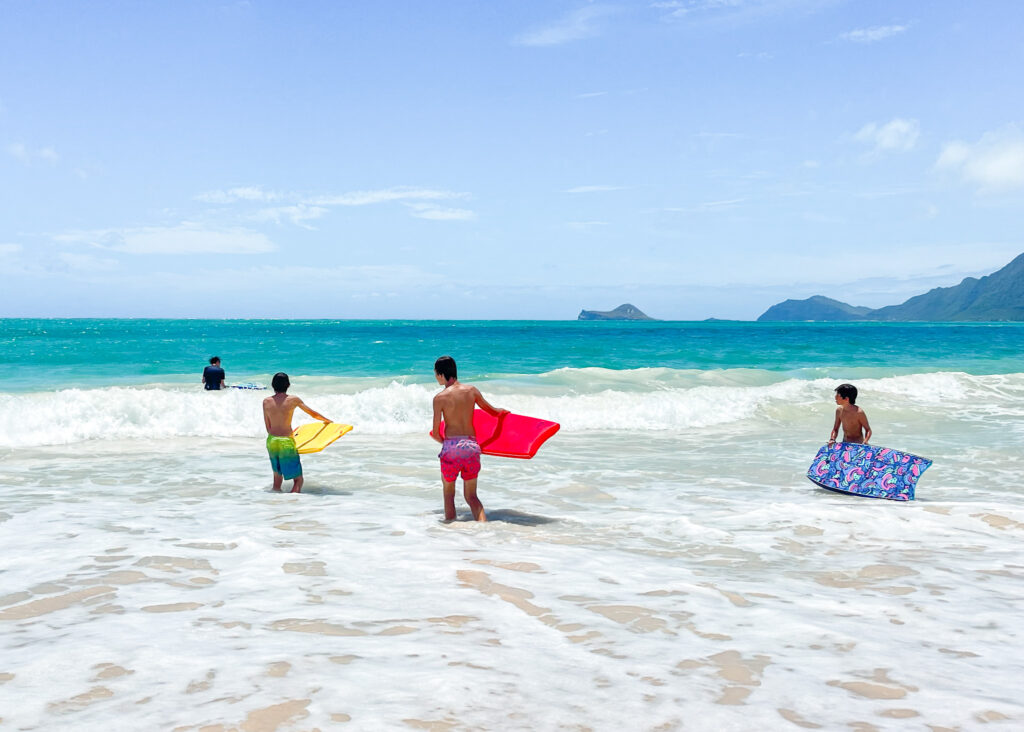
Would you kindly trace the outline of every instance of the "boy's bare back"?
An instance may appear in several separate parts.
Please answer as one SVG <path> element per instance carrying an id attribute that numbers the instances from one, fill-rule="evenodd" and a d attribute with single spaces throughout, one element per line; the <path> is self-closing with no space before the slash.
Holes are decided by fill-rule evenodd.
<path id="1" fill-rule="evenodd" d="M 292 418 L 294 411 L 297 407 L 302 407 L 305 411 L 309 411 L 299 397 L 283 393 L 279 393 L 263 399 L 263 410 L 267 432 L 271 435 L 284 437 L 292 435 Z"/>
<path id="2" fill-rule="evenodd" d="M 471 385 L 455 382 L 436 395 L 433 400 L 435 414 L 445 421 L 445 436 L 476 436 L 473 424 L 473 412 L 476 404 L 486 405 L 491 408 L 487 411 L 495 409 L 485 401 L 477 388 Z"/>
<path id="3" fill-rule="evenodd" d="M 837 434 L 840 424 L 843 430 L 843 441 L 848 443 L 867 444 L 871 431 L 864 410 L 858 406 L 850 404 L 844 404 L 836 407 L 836 419 L 832 437 L 833 442 Z"/>

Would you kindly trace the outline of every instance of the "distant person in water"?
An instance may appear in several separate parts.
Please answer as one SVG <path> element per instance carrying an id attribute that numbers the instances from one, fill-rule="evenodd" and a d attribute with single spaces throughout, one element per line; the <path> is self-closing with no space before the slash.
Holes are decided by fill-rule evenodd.
<path id="1" fill-rule="evenodd" d="M 490 415 L 497 416 L 508 411 L 494 407 L 485 400 L 477 387 L 458 382 L 456 362 L 449 356 L 442 356 L 435 361 L 434 369 L 436 381 L 445 388 L 433 398 L 433 438 L 443 446 L 439 455 L 443 487 L 443 497 L 445 521 L 456 519 L 455 502 L 455 483 L 460 474 L 463 480 L 463 494 L 476 521 L 487 521 L 484 508 L 477 496 L 477 482 L 480 469 L 480 448 L 477 442 L 473 422 L 473 413 L 475 406 L 479 406 Z M 440 424 L 443 419 L 445 423 L 445 438 L 440 437 Z"/>
<path id="2" fill-rule="evenodd" d="M 220 390 L 225 388 L 225 372 L 221 366 L 221 361 L 219 357 L 215 356 L 209 359 L 209 366 L 205 367 L 202 378 L 202 382 L 206 390 Z"/>
<path id="3" fill-rule="evenodd" d="M 292 435 L 292 417 L 296 406 L 312 417 L 326 423 L 331 423 L 329 419 L 306 406 L 299 397 L 286 394 L 291 382 L 285 373 L 279 372 L 272 378 L 272 384 L 275 394 L 263 400 L 263 414 L 268 435 L 266 444 L 273 472 L 273 490 L 280 492 L 284 480 L 294 480 L 291 493 L 299 493 L 304 482 L 300 460 L 295 441 Z"/>
<path id="4" fill-rule="evenodd" d="M 837 405 L 834 424 L 828 444 L 831 445 L 835 443 L 841 425 L 843 429 L 843 441 L 849 443 L 868 444 L 872 434 L 866 415 L 863 409 L 855 405 L 858 394 L 857 388 L 851 384 L 846 383 L 838 386 L 835 390 L 835 401 Z"/>

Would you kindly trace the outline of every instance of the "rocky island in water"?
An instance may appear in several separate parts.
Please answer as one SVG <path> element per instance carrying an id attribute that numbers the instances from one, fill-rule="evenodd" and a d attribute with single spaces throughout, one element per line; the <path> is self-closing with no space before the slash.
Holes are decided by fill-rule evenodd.
<path id="1" fill-rule="evenodd" d="M 581 310 L 577 320 L 600 321 L 652 321 L 657 320 L 647 315 L 631 304 L 627 303 L 619 306 L 613 310 L 609 311 L 599 311 Z"/>

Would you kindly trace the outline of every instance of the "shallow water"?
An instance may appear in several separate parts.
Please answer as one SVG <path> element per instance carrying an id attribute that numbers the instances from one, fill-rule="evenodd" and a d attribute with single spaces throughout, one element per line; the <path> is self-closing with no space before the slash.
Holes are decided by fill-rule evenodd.
<path id="1" fill-rule="evenodd" d="M 560 421 L 564 428 L 530 462 L 485 457 L 479 492 L 492 521 L 476 525 L 460 497 L 458 522 L 442 523 L 435 443 L 428 439 L 430 383 L 385 375 L 305 378 L 296 390 L 314 407 L 357 428 L 323 453 L 303 457 L 307 481 L 304 495 L 271 494 L 257 392 L 200 393 L 171 377 L 142 386 L 13 389 L 0 399 L 0 727 L 22 730 L 190 729 L 293 730 L 330 729 L 1020 729 L 1024 715 L 1018 688 L 1024 671 L 1020 634 L 1024 370 L 872 372 L 856 379 L 879 443 L 933 458 L 912 504 L 854 498 L 819 490 L 802 475 L 831 427 L 833 379 L 747 367 L 709 370 L 670 368 L 653 358 L 641 370 L 566 369 L 507 375 L 481 383 L 499 406 Z"/>

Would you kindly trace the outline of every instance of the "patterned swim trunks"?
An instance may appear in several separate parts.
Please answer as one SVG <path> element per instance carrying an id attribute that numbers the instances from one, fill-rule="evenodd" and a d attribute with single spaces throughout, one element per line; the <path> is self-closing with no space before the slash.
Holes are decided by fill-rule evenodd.
<path id="1" fill-rule="evenodd" d="M 461 472 L 462 480 L 471 480 L 477 477 L 481 469 L 480 458 L 480 448 L 475 438 L 470 436 L 456 436 L 444 440 L 439 457 L 443 481 L 454 482 Z"/>
<path id="2" fill-rule="evenodd" d="M 283 476 L 286 481 L 302 476 L 302 470 L 299 456 L 294 439 L 290 437 L 268 435 L 266 444 L 273 471 Z"/>

